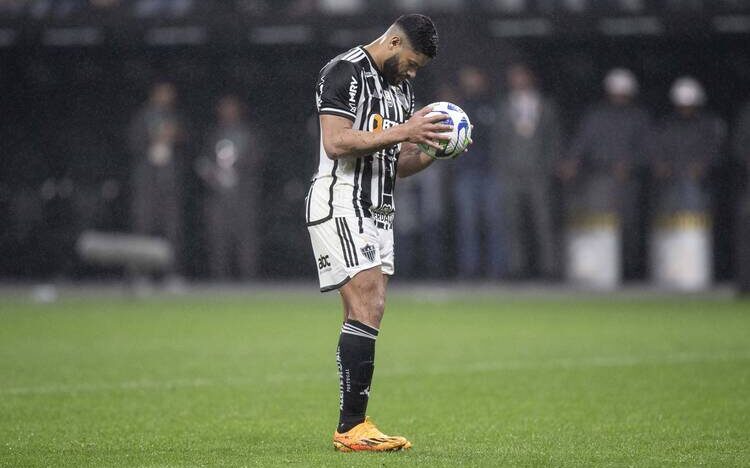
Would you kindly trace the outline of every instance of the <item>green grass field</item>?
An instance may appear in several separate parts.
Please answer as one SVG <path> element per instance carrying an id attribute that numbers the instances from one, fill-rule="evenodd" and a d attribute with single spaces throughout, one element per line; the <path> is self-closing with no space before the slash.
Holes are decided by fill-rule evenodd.
<path id="1" fill-rule="evenodd" d="M 411 452 L 384 454 L 338 454 L 329 442 L 337 420 L 338 391 L 334 355 L 340 319 L 337 296 L 297 296 L 267 298 L 69 299 L 48 306 L 10 298 L 0 300 L 0 466 L 39 466 L 425 466 L 750 466 L 750 302 L 709 300 L 541 300 L 482 298 L 448 300 L 434 303 L 412 300 L 403 294 L 390 300 L 378 343 L 375 376 L 369 412 L 384 432 L 408 436 L 415 445 Z"/>

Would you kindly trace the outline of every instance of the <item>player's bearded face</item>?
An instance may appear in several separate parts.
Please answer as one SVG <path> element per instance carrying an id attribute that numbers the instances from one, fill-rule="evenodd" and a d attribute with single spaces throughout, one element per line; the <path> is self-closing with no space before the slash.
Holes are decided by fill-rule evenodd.
<path id="1" fill-rule="evenodd" d="M 405 72 L 400 70 L 400 60 L 401 54 L 399 51 L 383 62 L 383 74 L 387 82 L 391 85 L 398 85 L 408 77 Z"/>

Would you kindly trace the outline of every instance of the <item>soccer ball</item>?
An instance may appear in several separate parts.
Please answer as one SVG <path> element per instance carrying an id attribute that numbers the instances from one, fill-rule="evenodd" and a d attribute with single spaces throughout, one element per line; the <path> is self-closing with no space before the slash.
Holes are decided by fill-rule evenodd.
<path id="1" fill-rule="evenodd" d="M 454 104 L 447 102 L 438 102 L 428 105 L 433 109 L 427 116 L 439 114 L 446 114 L 446 119 L 438 123 L 448 124 L 453 126 L 453 131 L 442 133 L 447 138 L 438 142 L 442 149 L 440 150 L 426 144 L 418 144 L 420 149 L 434 159 L 452 159 L 463 153 L 469 143 L 471 135 L 471 127 L 469 119 L 465 112 L 461 108 Z"/>

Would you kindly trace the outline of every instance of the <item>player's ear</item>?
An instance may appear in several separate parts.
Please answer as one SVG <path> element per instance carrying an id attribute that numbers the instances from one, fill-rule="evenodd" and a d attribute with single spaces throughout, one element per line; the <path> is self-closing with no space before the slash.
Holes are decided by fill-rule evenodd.
<path id="1" fill-rule="evenodd" d="M 392 49 L 398 49 L 402 46 L 403 42 L 402 38 L 398 35 L 392 35 L 389 41 L 389 48 Z"/>

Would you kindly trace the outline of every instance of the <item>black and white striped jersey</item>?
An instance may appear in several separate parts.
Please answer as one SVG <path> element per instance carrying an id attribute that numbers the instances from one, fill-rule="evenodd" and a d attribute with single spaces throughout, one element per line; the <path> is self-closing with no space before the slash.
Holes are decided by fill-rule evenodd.
<path id="1" fill-rule="evenodd" d="M 400 144 L 363 157 L 332 160 L 325 153 L 321 137 L 319 143 L 319 163 L 306 200 L 306 219 L 308 227 L 322 223 L 334 217 L 356 217 L 360 219 L 371 217 L 380 228 L 391 229 L 395 209 L 394 198 L 394 188 Z M 410 82 L 406 81 L 397 86 L 388 84 L 364 47 L 358 46 L 336 57 L 326 64 L 320 72 L 316 92 L 316 106 L 319 114 L 329 114 L 344 117 L 353 121 L 353 129 L 376 132 L 404 122 L 414 113 L 414 96 Z"/>

